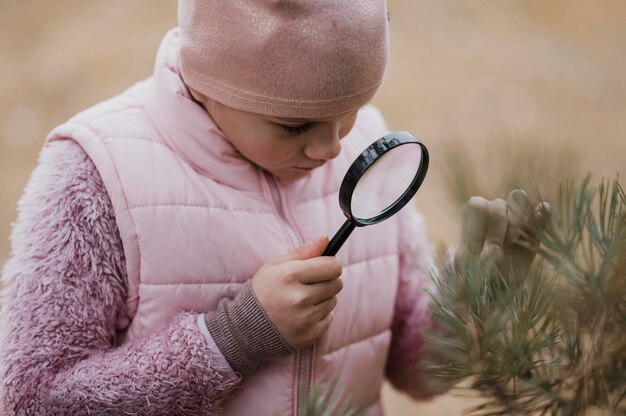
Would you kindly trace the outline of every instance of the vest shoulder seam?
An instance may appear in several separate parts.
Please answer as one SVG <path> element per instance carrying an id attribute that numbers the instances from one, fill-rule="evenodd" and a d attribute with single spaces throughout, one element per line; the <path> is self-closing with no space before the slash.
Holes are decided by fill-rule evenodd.
<path id="1" fill-rule="evenodd" d="M 150 144 L 155 144 L 166 148 L 166 149 L 171 151 L 171 149 L 165 144 L 157 140 L 145 137 L 126 136 L 122 135 L 122 136 L 108 137 L 107 136 L 106 141 L 122 140 L 126 140 L 141 141 L 146 142 Z"/>
<path id="2" fill-rule="evenodd" d="M 71 122 L 84 125 L 95 131 L 96 130 L 92 124 L 96 122 L 100 119 L 104 117 L 118 113 L 136 109 L 143 110 L 145 113 L 145 107 L 139 104 L 135 104 L 133 105 L 125 106 L 122 108 L 112 109 L 102 113 L 95 114 L 91 117 L 87 117 L 89 114 L 84 114 L 85 119 L 81 121 L 81 117 L 79 116 L 75 119 L 68 120 Z"/>

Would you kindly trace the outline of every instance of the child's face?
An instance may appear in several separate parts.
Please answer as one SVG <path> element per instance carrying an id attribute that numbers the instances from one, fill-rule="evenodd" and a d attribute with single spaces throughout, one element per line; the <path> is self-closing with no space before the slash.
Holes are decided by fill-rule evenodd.
<path id="1" fill-rule="evenodd" d="M 355 122 L 357 111 L 341 116 L 337 116 L 320 119 L 286 119 L 245 112 L 228 107 L 200 95 L 198 98 L 203 104 L 214 121 L 231 143 L 245 158 L 283 180 L 294 180 L 305 176 L 313 170 L 339 155 L 341 148 L 340 140 L 349 133 Z"/>

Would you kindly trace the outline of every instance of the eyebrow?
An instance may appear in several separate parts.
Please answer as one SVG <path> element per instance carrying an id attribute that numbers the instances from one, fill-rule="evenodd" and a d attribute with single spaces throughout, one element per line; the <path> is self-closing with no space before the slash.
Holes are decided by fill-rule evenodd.
<path id="1" fill-rule="evenodd" d="M 317 122 L 315 120 L 311 119 L 304 119 L 286 118 L 270 117 L 270 120 L 274 122 L 289 124 L 295 124 L 293 125 L 300 124 L 304 124 Z"/>
<path id="2" fill-rule="evenodd" d="M 324 118 L 320 119 L 295 118 L 284 118 L 272 116 L 267 116 L 269 121 L 276 123 L 280 123 L 298 125 L 310 123 L 319 123 L 331 121 Z M 354 113 L 357 114 L 359 110 L 355 110 Z M 327 118 L 333 118 L 332 116 Z"/>

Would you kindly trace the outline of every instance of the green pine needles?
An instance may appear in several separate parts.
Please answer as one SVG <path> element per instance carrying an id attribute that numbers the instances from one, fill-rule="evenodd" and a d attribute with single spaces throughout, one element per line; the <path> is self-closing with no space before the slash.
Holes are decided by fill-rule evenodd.
<path id="1" fill-rule="evenodd" d="M 564 183 L 558 189 L 552 220 L 541 233 L 541 246 L 535 249 L 537 256 L 532 268 L 525 277 L 517 278 L 489 264 L 461 264 L 455 268 L 442 269 L 433 292 L 432 312 L 439 332 L 429 339 L 429 348 L 437 354 L 437 363 L 430 366 L 439 381 L 447 384 L 469 379 L 471 387 L 485 397 L 485 403 L 470 410 L 474 414 L 497 415 L 580 415 L 591 409 L 601 409 L 611 415 L 626 414 L 626 195 L 617 180 L 593 185 L 589 177 L 583 180 Z"/>

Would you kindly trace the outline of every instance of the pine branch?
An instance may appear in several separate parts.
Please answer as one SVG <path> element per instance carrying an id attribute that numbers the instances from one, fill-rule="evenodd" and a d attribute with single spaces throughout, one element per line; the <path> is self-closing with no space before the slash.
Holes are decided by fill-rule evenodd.
<path id="1" fill-rule="evenodd" d="M 593 406 L 615 414 L 624 414 L 626 408 L 626 197 L 618 182 L 602 182 L 594 187 L 589 176 L 580 181 L 567 181 L 559 187 L 557 200 L 552 203 L 555 208 L 554 219 L 545 230 L 534 224 L 542 243 L 536 250 L 538 259 L 525 279 L 505 273 L 490 264 L 470 263 L 458 265 L 456 270 L 443 268 L 435 283 L 436 288 L 432 293 L 432 313 L 438 330 L 429 341 L 429 347 L 441 363 L 430 364 L 443 382 L 452 383 L 471 377 L 473 389 L 485 397 L 485 403 L 471 410 L 473 414 L 490 415 L 513 414 L 578 415 Z"/>

